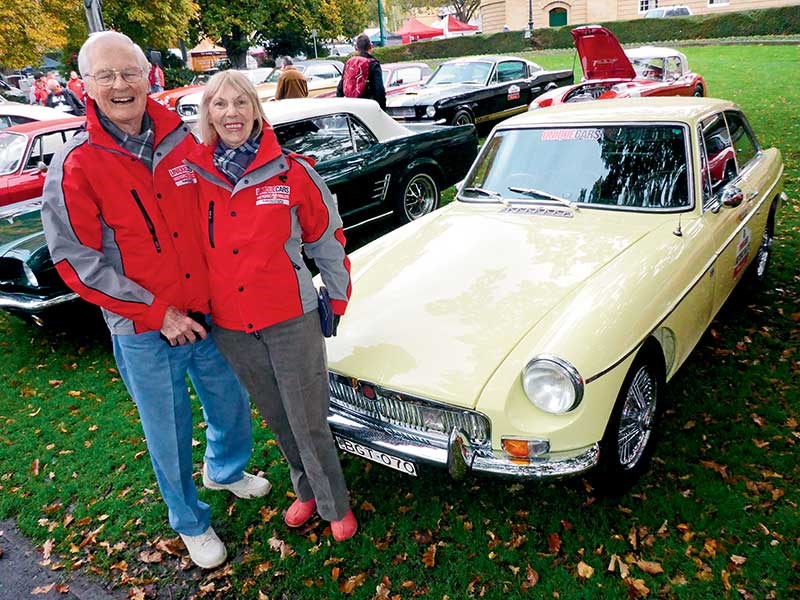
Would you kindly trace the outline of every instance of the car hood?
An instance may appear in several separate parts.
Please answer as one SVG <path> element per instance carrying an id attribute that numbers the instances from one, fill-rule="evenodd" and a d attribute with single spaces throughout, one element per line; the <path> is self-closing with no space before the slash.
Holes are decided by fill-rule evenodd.
<path id="1" fill-rule="evenodd" d="M 642 219 L 622 227 L 614 211 L 581 210 L 572 218 L 507 214 L 497 205 L 478 206 L 459 202 L 402 228 L 352 254 L 353 293 L 337 337 L 327 340 L 330 370 L 364 379 L 394 390 L 473 409 L 482 390 L 500 364 L 527 333 L 585 281 L 655 227 L 657 219 Z"/>
<path id="2" fill-rule="evenodd" d="M 40 215 L 37 211 L 20 214 L 6 215 L 0 218 L 0 257 L 13 257 L 25 260 L 38 249 L 46 245 L 44 234 L 42 228 Z"/>
<path id="3" fill-rule="evenodd" d="M 573 29 L 571 33 L 580 59 L 585 78 L 590 80 L 612 78 L 633 79 L 636 75 L 635 71 L 628 58 L 615 36 L 606 28 L 598 26 L 586 26 Z"/>
<path id="4" fill-rule="evenodd" d="M 396 107 L 422 105 L 430 105 L 445 98 L 450 98 L 464 94 L 469 94 L 484 88 L 484 85 L 474 84 L 459 84 L 438 85 L 429 87 L 421 86 L 414 90 L 391 96 L 391 98 L 387 98 L 387 106 L 392 107 Z"/>

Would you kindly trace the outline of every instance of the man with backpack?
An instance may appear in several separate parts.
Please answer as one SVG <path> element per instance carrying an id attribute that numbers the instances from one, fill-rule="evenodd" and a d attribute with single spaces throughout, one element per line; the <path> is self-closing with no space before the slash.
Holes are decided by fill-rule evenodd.
<path id="1" fill-rule="evenodd" d="M 373 46 L 367 34 L 361 34 L 356 38 L 355 47 L 358 53 L 346 62 L 343 76 L 337 88 L 337 97 L 365 98 L 375 100 L 384 111 L 386 107 L 386 95 L 379 61 L 370 52 Z"/>

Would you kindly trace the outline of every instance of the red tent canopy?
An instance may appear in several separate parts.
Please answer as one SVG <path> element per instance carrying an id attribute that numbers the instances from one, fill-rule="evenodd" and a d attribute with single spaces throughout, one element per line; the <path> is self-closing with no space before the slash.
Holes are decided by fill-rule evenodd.
<path id="1" fill-rule="evenodd" d="M 440 29 L 433 28 L 426 25 L 413 17 L 408 19 L 402 27 L 395 32 L 402 36 L 402 43 L 407 43 L 423 39 L 428 39 L 443 35 L 443 31 Z"/>
<path id="2" fill-rule="evenodd" d="M 453 16 L 448 14 L 445 26 L 443 31 L 452 32 L 457 32 L 476 31 L 480 28 L 460 21 Z"/>

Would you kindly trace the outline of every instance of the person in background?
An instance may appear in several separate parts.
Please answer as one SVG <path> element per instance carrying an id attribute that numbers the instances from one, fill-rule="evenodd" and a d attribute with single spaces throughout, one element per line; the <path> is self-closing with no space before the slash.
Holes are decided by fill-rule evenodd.
<path id="1" fill-rule="evenodd" d="M 179 533 L 193 561 L 202 568 L 214 568 L 226 560 L 226 548 L 210 525 L 210 506 L 199 500 L 192 476 L 192 409 L 185 379 L 187 372 L 203 406 L 206 441 L 202 478 L 205 488 L 229 491 L 242 499 L 267 495 L 271 486 L 266 479 L 244 472 L 252 448 L 250 403 L 233 371 L 218 350 L 213 335 L 208 335 L 209 287 L 201 243 L 189 218 L 198 199 L 195 178 L 182 161 L 198 144 L 189 130 L 175 114 L 148 97 L 147 61 L 141 49 L 126 36 L 110 30 L 92 34 L 79 50 L 78 64 L 88 90 L 86 128 L 70 139 L 52 160 L 45 182 L 41 214 L 47 243 L 56 269 L 66 284 L 86 300 L 100 306 L 111 333 L 113 350 L 120 375 L 136 405 L 161 495 L 167 506 L 170 525 Z M 93 473 L 91 485 L 96 485 L 103 473 Z"/>
<path id="2" fill-rule="evenodd" d="M 386 96 L 381 67 L 379 62 L 370 52 L 373 47 L 369 37 L 365 34 L 361 34 L 356 38 L 355 47 L 357 54 L 346 61 L 343 76 L 337 88 L 337 97 L 344 97 L 370 98 L 378 102 L 382 109 L 386 110 Z"/>
<path id="3" fill-rule="evenodd" d="M 209 272 L 214 333 L 221 350 L 234 368 L 271 429 L 288 464 L 296 499 L 283 517 L 288 527 L 301 527 L 316 513 L 329 522 L 334 540 L 344 541 L 356 534 L 357 524 L 327 418 L 330 401 L 324 343 L 315 287 L 301 253 L 314 261 L 330 294 L 330 305 L 335 315 L 344 315 L 351 288 L 342 224 L 334 198 L 308 158 L 282 151 L 274 132 L 266 120 L 255 87 L 242 73 L 231 69 L 215 74 L 206 85 L 200 107 L 200 138 L 205 142 L 188 157 L 186 164 L 195 172 L 200 190 L 196 219 Z"/>
<path id="4" fill-rule="evenodd" d="M 164 74 L 160 65 L 154 60 L 151 63 L 148 76 L 150 87 L 150 94 L 164 91 Z"/>
<path id="5" fill-rule="evenodd" d="M 38 104 L 44 106 L 46 100 L 49 93 L 47 86 L 47 77 L 43 74 L 41 72 L 34 74 L 35 80 L 29 92 L 29 99 L 31 104 Z"/>
<path id="6" fill-rule="evenodd" d="M 288 56 L 281 57 L 282 71 L 277 82 L 277 87 L 275 95 L 275 100 L 279 100 L 287 98 L 306 98 L 308 95 L 308 89 L 307 82 L 303 74 L 294 67 L 292 59 Z"/>
<path id="7" fill-rule="evenodd" d="M 51 79 L 47 81 L 46 87 L 49 93 L 45 101 L 45 106 L 67 113 L 77 116 L 81 116 L 85 114 L 84 105 L 69 88 L 63 88 L 57 80 Z"/>
<path id="8" fill-rule="evenodd" d="M 76 71 L 71 71 L 69 80 L 67 83 L 67 87 L 81 102 L 85 103 L 86 99 L 86 90 L 85 85 L 82 79 L 80 79 Z"/>

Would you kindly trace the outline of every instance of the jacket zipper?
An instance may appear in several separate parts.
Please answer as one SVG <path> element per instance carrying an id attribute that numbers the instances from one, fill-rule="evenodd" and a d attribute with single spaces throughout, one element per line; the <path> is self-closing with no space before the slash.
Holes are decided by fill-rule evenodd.
<path id="1" fill-rule="evenodd" d="M 208 211 L 208 235 L 209 241 L 211 248 L 215 248 L 214 237 L 214 209 L 215 203 L 213 200 L 209 202 Z"/>
<path id="2" fill-rule="evenodd" d="M 139 208 L 145 220 L 146 225 L 151 235 L 157 253 L 161 253 L 161 248 L 155 229 L 155 227 L 140 198 L 136 190 L 132 188 L 131 194 Z"/>

